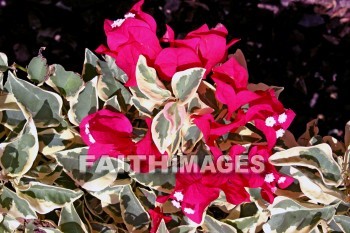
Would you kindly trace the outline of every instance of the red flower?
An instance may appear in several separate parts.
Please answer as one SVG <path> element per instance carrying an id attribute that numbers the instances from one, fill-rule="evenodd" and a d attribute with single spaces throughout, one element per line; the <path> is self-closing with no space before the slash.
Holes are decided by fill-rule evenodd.
<path id="1" fill-rule="evenodd" d="M 97 156 L 107 155 L 112 156 L 126 155 L 132 153 L 134 147 L 134 143 L 132 140 L 132 133 L 133 129 L 131 124 L 128 118 L 124 114 L 115 112 L 105 109 L 89 115 L 84 118 L 79 126 L 80 128 L 80 133 L 84 142 L 89 146 L 89 154 Z"/>
<path id="2" fill-rule="evenodd" d="M 261 187 L 261 194 L 264 199 L 270 203 L 272 203 L 274 199 L 277 188 L 284 189 L 288 187 L 292 184 L 294 180 L 292 177 L 279 173 L 274 166 L 269 163 L 268 159 L 272 153 L 267 147 L 263 146 L 255 146 L 250 149 L 249 154 L 249 160 L 251 163 L 252 157 L 258 155 L 264 158 L 263 164 L 264 162 L 264 171 L 260 173 L 249 172 L 247 179 L 249 182 L 249 187 L 254 188 Z"/>
<path id="3" fill-rule="evenodd" d="M 249 103 L 249 108 L 246 115 L 247 121 L 254 121 L 255 126 L 265 134 L 269 150 L 275 145 L 277 138 L 282 137 L 284 134 L 285 130 L 289 127 L 295 116 L 295 113 L 289 109 L 285 109 L 275 95 L 274 91 L 270 89 L 266 91 L 259 91 L 255 92 L 261 97 Z"/>
<path id="4" fill-rule="evenodd" d="M 199 58 L 193 49 L 187 48 L 165 48 L 160 52 L 155 61 L 155 67 L 159 73 L 160 77 L 166 81 L 170 81 L 172 77 L 176 72 L 188 69 L 194 67 L 201 67 L 201 62 Z"/>
<path id="5" fill-rule="evenodd" d="M 103 45 L 99 46 L 96 50 L 96 53 L 107 54 L 115 58 L 118 66 L 127 74 L 129 79 L 125 85 L 128 86 L 136 86 L 135 70 L 139 55 L 144 55 L 149 62 L 153 63 L 161 49 L 156 33 L 156 24 L 153 18 L 149 15 L 141 11 L 141 7 L 144 1 L 143 0 L 135 4 L 130 12 L 125 15 L 124 19 L 119 19 L 114 21 L 106 20 L 104 24 L 104 27 L 107 38 L 107 42 L 108 48 Z"/>
<path id="6" fill-rule="evenodd" d="M 173 31 L 167 24 L 167 30 L 165 34 L 162 39 L 162 41 L 170 42 L 171 47 L 183 48 L 185 47 L 190 48 L 195 51 L 199 58 L 202 64 L 201 67 L 204 67 L 206 70 L 206 75 L 211 72 L 211 69 L 216 65 L 221 62 L 225 59 L 227 55 L 227 51 L 228 47 L 235 43 L 238 40 L 234 40 L 227 45 L 226 42 L 226 37 L 228 32 L 225 26 L 219 23 L 215 28 L 210 29 L 205 23 L 204 25 L 197 29 L 187 34 L 187 36 L 183 39 L 179 39 L 175 40 Z"/>
<path id="7" fill-rule="evenodd" d="M 135 145 L 135 149 L 136 155 L 146 156 L 146 160 L 141 161 L 141 163 L 140 172 L 141 172 L 145 173 L 150 172 L 150 166 L 149 168 L 150 162 L 150 156 L 154 156 L 155 158 L 154 159 L 155 161 L 159 161 L 163 155 L 159 151 L 152 139 L 151 128 L 152 119 L 148 118 L 147 117 L 146 121 L 148 128 L 148 130 L 144 137 L 138 142 Z"/>
<path id="8" fill-rule="evenodd" d="M 149 209 L 148 212 L 150 215 L 152 221 L 151 230 L 150 228 L 150 233 L 156 233 L 160 224 L 163 219 L 165 223 L 170 222 L 172 218 L 169 216 L 165 216 L 161 210 L 160 207 L 157 207 L 153 209 Z"/>

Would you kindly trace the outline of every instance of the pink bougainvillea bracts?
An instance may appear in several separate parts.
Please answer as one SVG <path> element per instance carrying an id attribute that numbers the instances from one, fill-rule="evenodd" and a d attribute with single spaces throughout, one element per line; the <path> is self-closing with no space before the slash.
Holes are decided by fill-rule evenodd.
<path id="1" fill-rule="evenodd" d="M 209 171 L 176 170 L 175 182 L 167 194 L 159 194 L 154 208 L 148 211 L 152 219 L 151 233 L 156 231 L 161 221 L 169 221 L 171 217 L 163 215 L 163 208 L 169 204 L 195 223 L 200 224 L 208 208 L 222 193 L 229 204 L 238 205 L 252 200 L 247 190 L 251 188 L 258 188 L 263 199 L 272 204 L 278 189 L 285 189 L 293 183 L 293 178 L 278 171 L 278 169 L 269 163 L 269 157 L 274 153 L 273 149 L 282 137 L 295 116 L 293 111 L 284 107 L 275 94 L 274 89 L 268 87 L 263 90 L 248 88 L 248 72 L 242 57 L 228 54 L 229 48 L 239 40 L 227 41 L 228 31 L 224 25 L 220 24 L 213 28 L 204 25 L 189 33 L 182 39 L 177 39 L 175 33 L 170 26 L 166 25 L 166 32 L 162 38 L 157 37 L 155 20 L 141 9 L 144 1 L 139 1 L 123 18 L 114 21 L 106 20 L 104 25 L 108 47 L 102 45 L 97 49 L 97 53 L 106 54 L 115 58 L 116 65 L 126 73 L 128 80 L 124 86 L 130 97 L 122 103 L 126 105 L 118 111 L 101 110 L 84 118 L 80 125 L 80 129 L 84 142 L 90 147 L 89 152 L 99 155 L 120 156 L 127 159 L 132 155 L 147 157 L 137 166 L 134 161 L 130 161 L 131 168 L 140 172 L 152 172 L 152 162 L 166 160 L 169 167 L 174 167 L 171 159 L 177 157 L 189 159 L 202 154 L 209 154 L 213 164 Z M 219 168 L 227 165 L 227 158 L 231 161 L 232 169 L 223 173 Z M 197 160 L 192 167 L 201 167 L 204 163 Z M 117 93 L 118 100 L 126 97 L 123 93 Z M 180 168 L 184 165 L 179 163 L 175 167 Z M 244 169 L 238 166 L 246 164 Z"/>

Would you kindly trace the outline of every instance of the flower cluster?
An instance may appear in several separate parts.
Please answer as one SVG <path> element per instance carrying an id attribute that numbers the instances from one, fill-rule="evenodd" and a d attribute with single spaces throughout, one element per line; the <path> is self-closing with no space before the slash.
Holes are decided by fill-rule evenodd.
<path id="1" fill-rule="evenodd" d="M 159 206 L 168 201 L 175 207 L 182 210 L 183 214 L 196 223 L 201 223 L 204 214 L 210 203 L 219 197 L 221 191 L 225 194 L 227 201 L 235 205 L 251 201 L 248 188 L 259 188 L 262 197 L 271 204 L 278 189 L 283 189 L 293 183 L 293 178 L 280 173 L 268 160 L 280 138 L 282 138 L 295 116 L 293 111 L 285 108 L 278 98 L 278 92 L 272 88 L 258 84 L 248 84 L 248 74 L 246 64 L 240 52 L 228 54 L 229 48 L 239 40 L 227 41 L 228 31 L 222 23 L 211 29 L 206 24 L 188 34 L 182 39 L 176 39 L 174 31 L 168 26 L 165 34 L 161 39 L 156 36 L 156 23 L 152 16 L 142 11 L 143 0 L 141 0 L 121 19 L 105 21 L 104 27 L 107 38 L 107 46 L 101 45 L 95 52 L 111 56 L 128 78 L 124 85 L 132 95 L 126 105 L 133 106 L 119 112 L 105 108 L 84 118 L 80 125 L 80 132 L 84 141 L 89 147 L 89 153 L 98 156 L 106 155 L 126 158 L 130 155 L 140 155 L 155 156 L 158 160 L 166 156 L 169 160 L 174 156 L 195 156 L 199 154 L 211 154 L 214 161 L 220 160 L 222 155 L 227 155 L 232 158 L 243 155 L 247 157 L 245 173 L 237 173 L 237 166 L 229 173 L 207 172 L 202 173 L 190 171 L 176 173 L 176 182 L 172 192 L 167 195 L 160 195 L 157 200 L 160 205 L 150 212 L 155 219 L 153 228 L 157 229 L 161 219 L 168 217 L 163 215 Z M 250 165 L 255 155 L 260 155 L 264 170 L 257 173 Z M 147 161 L 141 164 L 141 172 L 150 172 Z"/>

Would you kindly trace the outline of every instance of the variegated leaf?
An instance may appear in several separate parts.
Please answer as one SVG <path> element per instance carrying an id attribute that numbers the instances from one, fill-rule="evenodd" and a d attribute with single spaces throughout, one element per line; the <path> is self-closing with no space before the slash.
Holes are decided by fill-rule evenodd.
<path id="1" fill-rule="evenodd" d="M 274 154 L 269 158 L 270 163 L 277 166 L 300 166 L 307 167 L 312 169 L 316 169 L 320 174 L 325 184 L 334 186 L 338 186 L 342 181 L 341 168 L 333 158 L 331 149 L 329 145 L 324 143 L 309 147 L 294 147 L 287 150 L 281 151 Z"/>
<path id="2" fill-rule="evenodd" d="M 85 56 L 83 68 L 82 75 L 84 81 L 87 82 L 91 80 L 95 77 L 98 76 L 98 72 L 96 67 L 97 67 L 99 59 L 98 58 L 93 52 L 88 49 L 85 49 Z"/>
<path id="3" fill-rule="evenodd" d="M 309 198 L 313 201 L 316 201 L 323 204 L 328 205 L 337 201 L 341 200 L 345 198 L 341 192 L 334 188 L 325 186 L 321 179 L 316 176 L 312 173 L 307 171 L 301 171 L 293 167 L 289 167 L 289 171 L 291 176 L 299 181 L 300 188 L 303 193 Z"/>
<path id="4" fill-rule="evenodd" d="M 170 102 L 165 105 L 164 109 L 157 114 L 154 119 L 151 127 L 152 133 L 152 137 L 154 142 L 161 153 L 164 153 L 168 147 L 172 144 L 174 139 L 174 135 L 180 130 L 183 124 L 184 119 L 186 115 L 186 111 L 184 107 L 180 105 L 175 102 Z"/>
<path id="5" fill-rule="evenodd" d="M 299 137 L 297 141 L 300 146 L 308 146 L 309 144 L 310 139 L 314 136 L 318 134 L 319 130 L 317 123 L 318 123 L 318 119 L 314 119 L 307 123 L 306 129 L 304 133 Z"/>
<path id="6" fill-rule="evenodd" d="M 29 64 L 27 68 L 28 72 L 28 78 L 36 83 L 40 83 L 44 82 L 46 77 L 48 73 L 48 67 L 46 58 L 45 58 L 41 55 L 40 55 L 36 57 L 33 57 Z"/>
<path id="7" fill-rule="evenodd" d="M 121 112 L 122 110 L 121 106 L 120 105 L 118 100 L 118 96 L 114 96 L 112 97 L 105 102 L 104 107 L 105 108 L 115 110 Z"/>
<path id="8" fill-rule="evenodd" d="M 0 72 L 5 72 L 8 68 L 8 59 L 5 53 L 0 52 Z"/>
<path id="9" fill-rule="evenodd" d="M 17 136 L 10 141 L 4 142 L 0 144 L 0 164 L 4 174 L 11 177 L 20 177 L 26 173 L 32 166 L 35 159 L 36 159 L 39 148 L 37 135 L 37 131 L 33 120 L 30 117 L 27 122 Z"/>
<path id="10" fill-rule="evenodd" d="M 16 77 L 9 71 L 8 79 L 4 87 L 8 92 L 13 94 L 19 103 L 24 106 L 25 110 L 28 111 L 33 118 L 36 126 L 40 128 L 55 127 L 59 125 L 63 121 L 63 117 L 61 111 L 63 102 L 60 96 L 55 93 L 50 92 L 44 90 Z M 26 114 L 26 112 L 23 113 Z"/>
<path id="11" fill-rule="evenodd" d="M 101 70 L 102 75 L 99 76 L 97 85 L 98 95 L 103 101 L 105 101 L 110 98 L 114 95 L 118 95 L 119 99 L 124 102 L 124 105 L 129 104 L 131 96 L 130 92 L 128 90 L 117 78 L 123 75 L 121 70 L 119 69 L 121 71 L 114 70 L 110 70 L 109 64 L 107 62 L 99 61 L 99 63 Z"/>
<path id="12" fill-rule="evenodd" d="M 92 81 L 87 82 L 85 88 L 77 95 L 75 97 L 71 102 L 70 100 L 70 110 L 68 111 L 68 115 L 70 122 L 77 126 L 78 126 L 84 117 L 97 111 L 98 109 L 98 99 L 96 87 L 97 83 L 97 77 L 96 77 L 91 80 Z"/>
<path id="13" fill-rule="evenodd" d="M 156 232 L 157 233 L 169 233 L 169 232 L 163 219 L 162 219 L 160 223 Z"/>
<path id="14" fill-rule="evenodd" d="M 234 219 L 225 219 L 224 222 L 236 228 L 238 232 L 246 233 L 255 232 L 259 232 L 259 227 L 261 227 L 261 224 L 266 222 L 268 218 L 267 215 L 261 212 L 259 212 L 253 216 L 246 217 Z"/>
<path id="15" fill-rule="evenodd" d="M 35 212 L 28 203 L 27 201 L 17 196 L 18 195 L 6 187 L 2 187 L 2 192 L 0 196 L 0 211 L 9 215 L 15 218 L 32 219 L 36 219 L 37 217 L 36 213 Z"/>
<path id="16" fill-rule="evenodd" d="M 114 77 L 119 81 L 123 83 L 126 83 L 128 80 L 128 78 L 125 72 L 117 66 L 115 59 L 108 55 L 105 55 L 104 58 L 106 62 L 106 66 L 100 65 L 103 72 L 105 69 L 105 72 L 110 72 L 112 75 Z M 106 70 L 108 69 L 109 71 Z"/>
<path id="17" fill-rule="evenodd" d="M 46 83 L 63 96 L 69 101 L 73 100 L 76 95 L 81 91 L 84 85 L 84 83 L 80 75 L 71 71 L 66 71 L 61 65 L 55 64 L 52 69 L 53 69 L 53 73 L 46 82 Z"/>
<path id="18" fill-rule="evenodd" d="M 222 104 L 218 102 L 215 96 L 216 89 L 215 88 L 215 87 L 206 81 L 202 81 L 199 86 L 197 92 L 201 101 L 208 106 L 216 111 L 219 111 L 220 108 L 221 110 Z"/>
<path id="19" fill-rule="evenodd" d="M 48 185 L 52 185 L 56 179 L 60 176 L 63 169 L 55 162 L 49 162 L 47 163 L 35 166 L 25 174 L 25 178 L 26 177 L 32 178 L 40 182 Z"/>
<path id="20" fill-rule="evenodd" d="M 16 187 L 16 192 L 18 196 L 28 201 L 31 207 L 37 212 L 41 214 L 45 214 L 57 208 L 60 208 L 68 204 L 73 202 L 82 196 L 83 192 L 80 190 L 76 191 L 68 189 L 55 186 L 47 185 L 37 182 L 32 182 L 27 185 Z"/>
<path id="21" fill-rule="evenodd" d="M 138 87 L 131 87 L 130 89 L 133 95 L 132 99 L 131 97 L 131 102 L 137 109 L 140 113 L 149 117 L 153 117 L 153 111 L 154 109 L 159 107 L 162 103 L 162 101 L 157 101 L 149 99 L 147 96 L 142 93 Z"/>
<path id="22" fill-rule="evenodd" d="M 270 219 L 263 227 L 264 232 L 279 233 L 279 232 L 292 233 L 296 232 L 301 233 L 308 233 L 312 231 L 322 220 L 329 222 L 333 217 L 336 211 L 336 206 L 328 206 L 322 207 L 314 205 L 315 206 L 308 205 L 308 207 L 303 206 L 295 201 L 284 197 L 277 197 L 272 205 L 268 207 L 271 213 Z"/>
<path id="23" fill-rule="evenodd" d="M 137 173 L 131 172 L 130 175 L 131 178 L 143 185 L 166 193 L 171 193 L 175 185 L 175 174 L 170 172 L 168 173 L 163 173 L 158 170 L 154 171 L 156 172 L 148 173 Z"/>
<path id="24" fill-rule="evenodd" d="M 348 216 L 340 215 L 336 215 L 335 217 L 334 215 L 334 220 L 339 227 L 345 232 L 343 233 L 350 233 L 350 217 Z"/>
<path id="25" fill-rule="evenodd" d="M 63 150 L 67 148 L 74 143 L 75 136 L 71 131 L 70 129 L 63 129 L 62 131 L 58 132 L 53 128 L 48 128 L 38 133 L 39 143 L 39 150 L 42 154 L 47 155 L 49 155 Z"/>
<path id="26" fill-rule="evenodd" d="M 71 203 L 64 206 L 61 211 L 59 220 L 58 224 L 61 231 L 65 233 L 88 233 L 88 231 L 85 225 L 80 218 L 74 207 L 73 203 Z"/>
<path id="27" fill-rule="evenodd" d="M 101 200 L 102 206 L 103 207 L 110 204 L 115 204 L 120 202 L 119 197 L 120 192 L 121 192 L 125 185 L 129 185 L 131 183 L 129 182 L 128 182 L 124 184 L 112 185 L 111 185 L 99 191 L 94 192 L 92 191 L 88 192 L 92 195 Z"/>
<path id="28" fill-rule="evenodd" d="M 186 119 L 184 124 L 181 130 L 182 138 L 181 146 L 182 146 L 181 150 L 185 153 L 189 153 L 192 152 L 192 151 L 196 145 L 201 139 L 203 135 L 199 128 L 194 124 L 191 124 L 190 119 Z"/>
<path id="29" fill-rule="evenodd" d="M 142 55 L 140 55 L 140 56 L 137 63 L 136 70 L 136 77 L 137 85 L 141 92 L 148 97 L 148 98 L 158 102 L 159 101 L 164 102 L 171 97 L 171 92 L 166 89 L 164 85 L 159 79 L 157 76 L 156 70 L 155 69 L 148 66 L 147 63 L 146 58 Z"/>
<path id="30" fill-rule="evenodd" d="M 209 232 L 218 232 L 233 233 L 237 233 L 237 230 L 233 227 L 223 222 L 219 221 L 212 217 L 206 214 L 204 224 L 203 223 L 203 228 L 207 230 Z"/>
<path id="31" fill-rule="evenodd" d="M 171 81 L 171 84 L 173 92 L 176 98 L 178 98 L 181 104 L 185 104 L 191 100 L 197 91 L 205 72 L 205 68 L 191 68 L 186 70 L 175 73 Z"/>
<path id="32" fill-rule="evenodd" d="M 75 182 L 77 184 L 83 188 L 90 191 L 100 191 L 104 189 L 113 183 L 117 177 L 118 172 L 119 170 L 128 169 L 126 164 L 120 160 L 115 158 L 104 156 L 99 158 L 95 161 L 94 156 L 88 156 L 88 148 L 84 147 L 85 148 L 77 148 L 69 150 L 58 152 L 54 154 L 54 156 L 59 164 L 62 166 L 64 170 Z"/>
<path id="33" fill-rule="evenodd" d="M 196 227 L 192 226 L 185 225 L 181 225 L 179 226 L 174 228 L 170 230 L 170 233 L 195 233 L 197 232 Z"/>
<path id="34" fill-rule="evenodd" d="M 0 215 L 0 232 L 3 233 L 11 233 L 16 232 L 16 229 L 22 224 L 19 221 L 12 217 L 8 215 Z"/>
<path id="35" fill-rule="evenodd" d="M 264 91 L 272 89 L 275 93 L 276 97 L 278 98 L 280 94 L 281 94 L 284 89 L 284 87 L 273 86 L 269 86 L 264 83 L 260 83 L 256 84 L 252 83 L 250 83 L 247 85 L 247 89 L 254 92 L 257 91 Z"/>
<path id="36" fill-rule="evenodd" d="M 120 205 L 122 213 L 122 217 L 127 228 L 129 232 L 133 232 L 137 233 L 139 232 L 143 232 L 148 229 L 150 222 L 150 217 L 135 195 L 130 185 L 125 185 L 120 193 L 120 198 L 121 202 Z"/>

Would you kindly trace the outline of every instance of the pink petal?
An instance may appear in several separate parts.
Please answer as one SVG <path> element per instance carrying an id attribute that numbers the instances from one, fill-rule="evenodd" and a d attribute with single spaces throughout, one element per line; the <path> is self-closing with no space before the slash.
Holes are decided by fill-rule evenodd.
<path id="1" fill-rule="evenodd" d="M 158 55 L 155 61 L 155 67 L 161 76 L 165 80 L 170 81 L 172 77 L 176 72 L 184 70 L 192 67 L 196 67 L 201 66 L 201 62 L 196 54 L 192 49 L 188 48 L 164 48 Z"/>
<path id="2" fill-rule="evenodd" d="M 172 28 L 167 24 L 166 25 L 166 31 L 162 38 L 161 39 L 160 38 L 161 42 L 172 43 L 175 39 L 175 34 Z"/>

